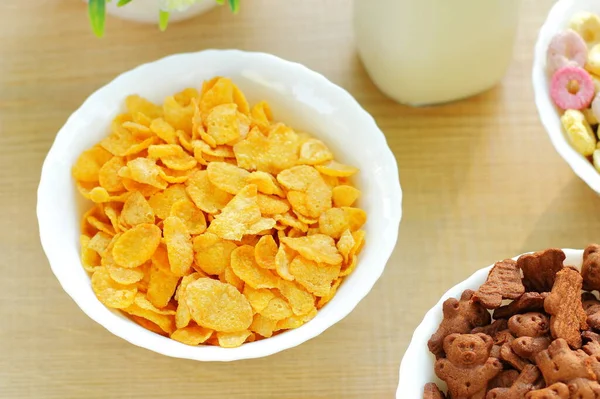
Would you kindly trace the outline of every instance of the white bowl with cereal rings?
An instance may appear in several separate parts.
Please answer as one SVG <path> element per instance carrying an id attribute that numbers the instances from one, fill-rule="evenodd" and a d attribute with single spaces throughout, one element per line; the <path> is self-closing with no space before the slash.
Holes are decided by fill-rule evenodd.
<path id="1" fill-rule="evenodd" d="M 430 351 L 429 340 L 438 330 L 445 314 L 451 315 L 454 309 L 461 309 L 462 297 L 466 290 L 477 291 L 486 282 L 489 272 L 495 265 L 490 266 L 480 269 L 464 280 L 448 290 L 432 308 L 428 311 L 419 325 L 414 331 L 413 336 L 401 362 L 399 374 L 399 383 L 396 395 L 396 399 L 420 399 L 424 397 L 424 391 L 426 384 L 435 383 L 441 391 L 446 392 L 448 388 L 447 384 L 437 377 L 435 370 L 436 358 Z M 575 267 L 579 271 L 582 267 L 584 251 L 573 249 L 561 249 L 565 256 L 562 265 Z M 532 305 L 528 309 L 523 308 L 517 311 L 505 300 L 500 302 L 503 306 L 494 310 L 494 316 L 498 316 L 498 312 L 502 312 L 499 318 L 505 318 L 505 320 L 514 315 L 519 315 L 527 312 L 542 311 Z M 557 256 L 553 260 L 556 265 L 563 257 L 554 254 L 560 254 L 560 250 L 550 248 L 548 256 Z M 453 303 L 443 304 L 451 298 L 457 299 Z M 528 289 L 526 295 L 538 295 Z M 534 273 L 542 279 L 545 273 Z M 488 312 L 479 303 L 480 311 Z M 489 324 L 491 319 L 488 315 L 485 324 Z M 501 397 L 488 394 L 487 398 Z M 545 296 L 541 296 L 541 303 L 544 303 Z M 464 300 L 472 298 L 468 293 Z M 516 261 L 521 255 L 511 258 Z M 517 268 L 517 277 L 522 276 Z M 528 259 L 535 257 L 540 251 Z M 439 397 L 432 394 L 431 398 Z M 521 290 L 520 297 L 524 297 Z M 566 266 L 563 270 L 569 270 Z M 445 341 L 442 335 L 441 340 Z M 540 265 L 544 263 L 540 261 Z"/>
<path id="2" fill-rule="evenodd" d="M 396 243 L 401 215 L 402 196 L 396 161 L 375 121 L 345 90 L 303 66 L 268 54 L 228 50 L 208 50 L 174 55 L 128 70 L 90 96 L 59 131 L 44 163 L 38 190 L 37 212 L 41 242 L 52 270 L 65 291 L 90 318 L 129 343 L 167 356 L 204 361 L 228 361 L 263 357 L 294 347 L 315 337 L 348 315 L 369 292 L 382 273 Z"/>
<path id="3" fill-rule="evenodd" d="M 554 5 L 540 31 L 536 42 L 532 76 L 536 104 L 542 123 L 546 130 L 555 149 L 570 166 L 574 172 L 596 192 L 600 194 L 600 150 L 598 144 L 597 126 L 600 115 L 600 30 L 600 3 L 594 0 L 560 0 Z"/>

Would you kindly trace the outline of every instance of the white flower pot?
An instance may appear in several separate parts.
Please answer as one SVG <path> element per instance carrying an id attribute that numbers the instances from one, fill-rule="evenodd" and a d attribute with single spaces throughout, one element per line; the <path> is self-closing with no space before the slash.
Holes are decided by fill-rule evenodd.
<path id="1" fill-rule="evenodd" d="M 158 0 L 134 0 L 122 7 L 117 7 L 117 1 L 114 0 L 106 4 L 107 13 L 120 18 L 137 22 L 154 24 L 158 22 L 159 9 Z M 207 11 L 218 5 L 215 0 L 203 0 L 182 11 L 171 11 L 169 18 L 169 22 L 174 22 L 194 17 Z"/>
<path id="2" fill-rule="evenodd" d="M 385 94 L 399 102 L 414 105 L 441 103 L 467 97 L 488 89 L 498 83 L 506 71 L 512 57 L 512 48 L 517 27 L 519 0 L 354 0 L 354 17 L 357 46 L 366 69 L 373 81 Z"/>

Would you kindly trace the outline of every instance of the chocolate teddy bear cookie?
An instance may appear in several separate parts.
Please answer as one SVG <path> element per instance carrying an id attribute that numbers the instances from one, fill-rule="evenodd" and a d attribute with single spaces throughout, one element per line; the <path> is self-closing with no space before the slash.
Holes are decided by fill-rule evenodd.
<path id="1" fill-rule="evenodd" d="M 551 340 L 548 334 L 549 330 L 549 320 L 543 313 L 531 312 L 520 315 L 516 315 L 510 318 L 508 324 L 509 329 L 517 338 L 511 342 L 511 347 L 515 354 L 523 358 L 531 360 L 535 354 L 547 348 L 550 344 Z"/>
<path id="2" fill-rule="evenodd" d="M 530 364 L 525 367 L 515 382 L 509 388 L 496 388 L 489 391 L 485 398 L 488 399 L 520 399 L 524 397 L 526 393 L 537 389 L 543 387 L 543 381 L 541 381 L 541 375 L 537 367 Z"/>
<path id="3" fill-rule="evenodd" d="M 480 302 L 486 309 L 495 309 L 501 306 L 503 299 L 517 299 L 525 292 L 525 288 L 522 283 L 520 271 L 515 261 L 511 259 L 507 259 L 496 263 L 489 273 L 485 283 L 475 292 L 474 299 Z"/>
<path id="4" fill-rule="evenodd" d="M 523 255 L 517 260 L 517 264 L 523 273 L 523 283 L 528 291 L 532 291 L 540 293 L 545 292 L 549 292 L 553 286 L 556 274 L 563 268 L 563 263 L 566 258 L 566 256 L 562 250 L 554 248 L 529 254 Z"/>
<path id="5" fill-rule="evenodd" d="M 583 278 L 583 288 L 589 291 L 600 290 L 600 245 L 596 244 L 592 244 L 585 248 L 583 259 L 582 269 L 581 273 Z"/>
<path id="6" fill-rule="evenodd" d="M 551 315 L 550 324 L 550 328 L 553 338 L 564 338 L 572 348 L 580 348 L 582 343 L 581 330 L 587 330 L 587 315 L 583 309 L 581 300 L 582 278 L 581 274 L 576 270 L 569 268 L 564 268 L 556 274 L 556 279 L 550 295 L 545 299 L 544 306 L 547 313 Z"/>
<path id="7" fill-rule="evenodd" d="M 453 298 L 446 300 L 443 304 L 443 319 L 437 331 L 433 334 L 428 343 L 429 350 L 438 358 L 442 357 L 444 352 L 443 345 L 445 337 L 451 334 L 456 333 L 465 334 L 470 332 L 473 328 L 486 325 L 491 322 L 491 317 L 488 311 L 480 304 L 472 300 L 474 292 L 471 290 L 465 290 L 461 296 L 460 301 Z"/>
<path id="8" fill-rule="evenodd" d="M 439 387 L 434 383 L 429 383 L 425 385 L 423 399 L 446 399 L 446 397 L 444 393 L 440 391 Z"/>
<path id="9" fill-rule="evenodd" d="M 438 359 L 435 364 L 435 373 L 439 378 L 447 383 L 449 393 L 451 398 L 470 399 L 484 399 L 489 381 L 501 372 L 502 366 L 498 359 L 490 357 L 490 353 L 493 343 L 492 338 L 484 334 L 450 334 L 444 340 L 444 350 L 446 358 Z"/>
<path id="10" fill-rule="evenodd" d="M 577 378 L 585 378 L 595 380 L 596 376 L 593 372 L 589 358 L 584 352 L 571 350 L 566 340 L 560 338 L 553 341 L 546 350 L 542 351 L 535 356 L 535 361 L 542 374 L 547 385 L 551 385 L 557 382 L 568 382 Z"/>

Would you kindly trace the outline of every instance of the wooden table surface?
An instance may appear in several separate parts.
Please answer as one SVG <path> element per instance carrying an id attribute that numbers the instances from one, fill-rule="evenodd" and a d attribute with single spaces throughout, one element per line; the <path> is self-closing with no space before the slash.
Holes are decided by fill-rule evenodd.
<path id="1" fill-rule="evenodd" d="M 497 259 L 552 246 L 580 248 L 593 241 L 600 241 L 600 199 L 574 174 L 553 149 L 539 121 L 533 101 L 530 75 L 534 38 L 553 0 L 523 0 L 519 33 L 512 65 L 501 85 L 472 99 L 439 107 L 414 109 L 399 105 L 384 97 L 371 83 L 357 57 L 353 42 L 350 0 L 245 0 L 242 13 L 234 17 L 223 7 L 189 21 L 172 25 L 162 34 L 154 26 L 136 25 L 109 17 L 105 39 L 95 39 L 88 29 L 85 4 L 78 0 L 1 0 L 0 6 L 0 398 L 393 398 L 397 383 L 399 364 L 413 331 L 425 313 L 446 289 Z M 133 346 L 111 334 L 85 316 L 59 286 L 40 247 L 35 213 L 36 191 L 42 162 L 59 128 L 86 97 L 120 73 L 140 64 L 174 53 L 202 50 L 208 48 L 235 48 L 268 52 L 307 65 L 350 91 L 376 119 L 398 160 L 404 197 L 404 213 L 397 247 L 380 281 L 352 314 L 317 338 L 294 349 L 263 359 L 221 364 L 171 359 Z"/>

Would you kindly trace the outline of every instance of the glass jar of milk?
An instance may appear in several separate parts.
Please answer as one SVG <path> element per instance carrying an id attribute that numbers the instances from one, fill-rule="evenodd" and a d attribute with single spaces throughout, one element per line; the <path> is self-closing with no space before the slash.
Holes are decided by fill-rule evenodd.
<path id="1" fill-rule="evenodd" d="M 467 97 L 489 89 L 499 82 L 509 66 L 517 25 L 519 0 L 354 0 L 354 21 L 358 50 L 368 73 L 375 83 L 385 94 L 399 102 L 414 105 L 442 103 Z"/>

